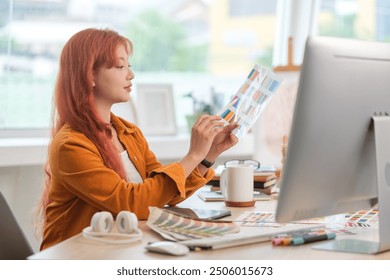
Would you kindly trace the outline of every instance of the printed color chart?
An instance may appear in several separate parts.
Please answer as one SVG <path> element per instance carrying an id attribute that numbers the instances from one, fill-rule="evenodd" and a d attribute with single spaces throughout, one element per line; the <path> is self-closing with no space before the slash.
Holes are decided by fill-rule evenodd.
<path id="1" fill-rule="evenodd" d="M 353 228 L 360 227 L 370 227 L 373 225 L 377 224 L 378 220 L 378 213 L 379 213 L 378 209 L 370 209 L 368 210 L 362 210 L 355 212 L 350 212 L 346 214 L 345 219 L 346 217 L 345 227 Z"/>
<path id="2" fill-rule="evenodd" d="M 247 133 L 266 106 L 281 83 L 281 79 L 268 69 L 255 65 L 249 74 L 246 80 L 232 99 L 224 109 L 220 115 L 224 120 L 227 123 L 237 122 L 239 126 L 233 132 L 234 135 L 240 139 Z"/>
<path id="3" fill-rule="evenodd" d="M 209 222 L 196 220 L 182 217 L 171 212 L 157 207 L 149 207 L 150 213 L 146 224 L 153 230 L 158 233 L 167 240 L 177 241 L 178 240 L 185 240 L 209 237 L 218 236 L 222 236 L 227 234 L 236 233 L 240 231 L 239 227 L 230 222 Z"/>

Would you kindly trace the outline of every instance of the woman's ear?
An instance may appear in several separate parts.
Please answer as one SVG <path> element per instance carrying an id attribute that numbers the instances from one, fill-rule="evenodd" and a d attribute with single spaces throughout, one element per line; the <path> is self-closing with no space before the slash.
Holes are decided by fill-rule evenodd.
<path id="1" fill-rule="evenodd" d="M 95 87 L 96 85 L 94 81 L 92 81 L 92 86 Z"/>

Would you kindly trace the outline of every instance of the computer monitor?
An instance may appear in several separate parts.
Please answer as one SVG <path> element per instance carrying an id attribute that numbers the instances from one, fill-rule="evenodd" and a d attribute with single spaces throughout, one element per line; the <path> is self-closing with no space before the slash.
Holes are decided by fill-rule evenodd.
<path id="1" fill-rule="evenodd" d="M 325 249 L 366 253 L 376 253 L 390 249 L 390 117 L 390 44 L 328 37 L 309 37 L 306 43 L 304 56 L 285 163 L 282 174 L 279 199 L 276 212 L 276 221 L 281 222 L 288 222 L 343 213 L 370 208 L 377 204 L 379 208 L 379 242 L 369 242 L 358 240 L 338 240 L 326 243 Z"/>

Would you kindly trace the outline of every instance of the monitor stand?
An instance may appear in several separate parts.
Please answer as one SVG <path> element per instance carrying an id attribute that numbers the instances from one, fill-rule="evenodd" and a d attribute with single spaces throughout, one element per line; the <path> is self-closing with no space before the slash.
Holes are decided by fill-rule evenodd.
<path id="1" fill-rule="evenodd" d="M 378 193 L 378 207 L 379 211 L 378 222 L 378 232 L 379 238 L 378 242 L 352 239 L 347 239 L 337 240 L 318 245 L 311 247 L 314 249 L 339 251 L 355 253 L 376 254 L 385 251 L 390 250 L 390 169 L 390 116 L 375 116 L 372 117 L 374 125 L 375 148 L 376 158 L 377 181 Z"/>

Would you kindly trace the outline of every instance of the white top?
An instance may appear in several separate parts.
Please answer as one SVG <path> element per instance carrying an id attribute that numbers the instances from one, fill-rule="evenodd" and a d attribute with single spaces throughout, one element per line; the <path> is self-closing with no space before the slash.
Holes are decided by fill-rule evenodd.
<path id="1" fill-rule="evenodd" d="M 128 182 L 137 183 L 141 183 L 144 181 L 143 180 L 138 171 L 135 167 L 130 159 L 126 150 L 120 153 L 120 154 L 126 173 Z"/>

